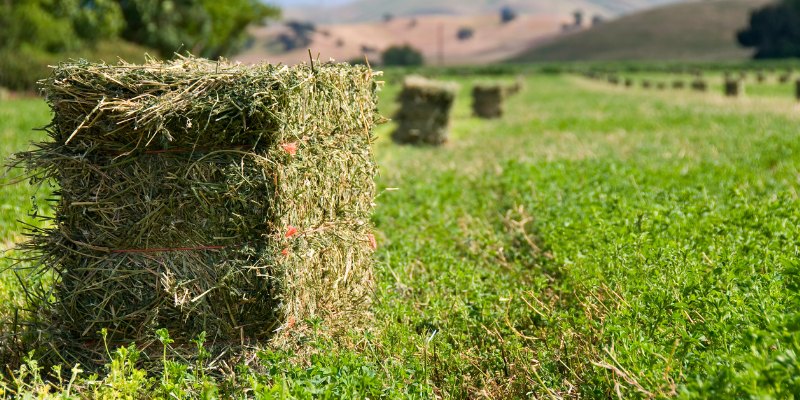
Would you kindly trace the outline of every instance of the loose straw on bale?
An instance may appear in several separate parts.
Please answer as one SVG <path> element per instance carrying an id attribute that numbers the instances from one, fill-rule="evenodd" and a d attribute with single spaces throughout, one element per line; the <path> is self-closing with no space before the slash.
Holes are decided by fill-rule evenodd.
<path id="1" fill-rule="evenodd" d="M 474 115 L 483 118 L 500 118 L 503 114 L 504 88 L 501 84 L 477 84 L 473 87 L 472 94 L 472 107 Z"/>
<path id="2" fill-rule="evenodd" d="M 395 117 L 398 126 L 391 136 L 396 143 L 411 144 L 420 144 L 439 145 L 445 143 L 448 138 L 447 134 L 450 120 L 450 114 L 458 87 L 456 84 L 431 80 L 418 76 L 407 76 L 404 81 L 403 88 L 399 96 L 400 109 Z"/>
<path id="3" fill-rule="evenodd" d="M 52 273 L 55 278 L 54 290 L 34 296 L 34 305 L 42 308 L 39 324 L 47 342 L 67 355 L 74 348 L 91 360 L 104 353 L 97 332 L 107 327 L 109 343 L 146 345 L 153 340 L 155 328 L 168 328 L 178 347 L 202 332 L 222 349 L 245 338 L 285 345 L 306 319 L 319 318 L 329 333 L 366 321 L 373 287 L 371 216 L 373 206 L 376 168 L 370 148 L 374 123 L 378 122 L 376 74 L 366 67 L 332 63 L 291 67 L 269 65 L 247 66 L 182 57 L 176 61 L 110 65 L 81 62 L 61 64 L 41 86 L 55 116 L 48 129 L 50 140 L 17 157 L 41 181 L 52 181 L 59 186 L 53 226 L 36 232 L 27 247 L 41 274 Z"/>

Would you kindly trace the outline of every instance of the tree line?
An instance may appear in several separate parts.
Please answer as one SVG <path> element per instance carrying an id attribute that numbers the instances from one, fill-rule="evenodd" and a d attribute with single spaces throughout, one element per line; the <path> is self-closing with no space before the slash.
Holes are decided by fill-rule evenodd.
<path id="1" fill-rule="evenodd" d="M 21 50 L 54 53 L 72 51 L 95 44 L 100 40 L 119 38 L 142 45 L 155 50 L 163 57 L 170 57 L 176 52 L 188 52 L 205 57 L 214 58 L 228 55 L 240 49 L 247 42 L 246 28 L 251 24 L 278 17 L 280 10 L 256 0 L 4 0 L 0 5 L 0 48 L 7 50 Z"/>

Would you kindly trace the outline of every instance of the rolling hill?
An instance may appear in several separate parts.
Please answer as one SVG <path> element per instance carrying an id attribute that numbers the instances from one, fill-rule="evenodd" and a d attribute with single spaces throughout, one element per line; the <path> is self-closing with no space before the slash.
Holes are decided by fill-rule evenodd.
<path id="1" fill-rule="evenodd" d="M 709 0 L 665 6 L 626 16 L 584 31 L 559 36 L 536 46 L 514 58 L 518 61 L 626 60 L 700 60 L 707 61 L 741 59 L 748 58 L 752 51 L 740 47 L 736 42 L 735 33 L 747 25 L 750 11 L 771 2 L 769 0 Z"/>
<path id="2" fill-rule="evenodd" d="M 496 13 L 502 6 L 509 6 L 522 14 L 553 14 L 566 16 L 579 8 L 588 15 L 600 14 L 607 17 L 611 17 L 667 3 L 673 3 L 682 0 L 561 0 L 557 1 L 547 0 L 467 0 L 354 0 L 347 2 L 334 2 L 335 6 L 324 7 L 314 6 L 286 7 L 284 11 L 287 19 L 298 19 L 321 23 L 356 23 L 380 20 L 386 14 L 402 17 L 429 15 L 470 15 Z"/>
<path id="3" fill-rule="evenodd" d="M 544 38 L 557 34 L 563 19 L 559 16 L 547 14 L 521 16 L 507 24 L 501 24 L 496 14 L 479 15 L 435 15 L 415 17 L 399 17 L 389 22 L 371 22 L 344 24 L 318 25 L 310 37 L 311 43 L 287 52 L 276 48 L 275 39 L 286 32 L 286 27 L 277 25 L 257 28 L 251 31 L 254 41 L 251 48 L 233 58 L 244 63 L 268 62 L 291 64 L 307 61 L 309 48 L 324 61 L 330 58 L 341 61 L 361 59 L 366 55 L 372 62 L 379 61 L 381 52 L 391 45 L 408 44 L 421 51 L 429 64 L 440 63 L 439 39 L 441 33 L 443 64 L 481 64 L 503 61 L 530 48 Z M 465 26 L 474 30 L 474 36 L 466 40 L 458 40 L 457 32 Z"/>

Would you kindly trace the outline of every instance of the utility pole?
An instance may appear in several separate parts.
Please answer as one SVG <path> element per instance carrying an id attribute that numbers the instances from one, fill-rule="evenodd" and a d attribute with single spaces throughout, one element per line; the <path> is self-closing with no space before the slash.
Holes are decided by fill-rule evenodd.
<path id="1" fill-rule="evenodd" d="M 438 62 L 440 66 L 444 66 L 444 26 L 441 22 L 438 27 Z"/>

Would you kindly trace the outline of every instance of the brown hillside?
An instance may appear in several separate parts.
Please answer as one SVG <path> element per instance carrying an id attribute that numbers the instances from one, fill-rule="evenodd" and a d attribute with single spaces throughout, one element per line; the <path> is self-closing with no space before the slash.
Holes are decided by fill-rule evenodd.
<path id="1" fill-rule="evenodd" d="M 319 53 L 322 60 L 331 58 L 341 61 L 364 57 L 363 46 L 377 50 L 366 53 L 370 60 L 379 61 L 381 51 L 392 45 L 407 44 L 421 50 L 429 64 L 438 63 L 438 40 L 440 29 L 442 33 L 445 65 L 490 63 L 507 59 L 533 46 L 542 39 L 556 34 L 564 18 L 553 15 L 523 15 L 508 24 L 501 24 L 497 15 L 481 15 L 477 16 L 424 16 L 416 18 L 417 24 L 412 27 L 409 18 L 396 18 L 390 22 L 326 25 L 318 25 L 317 32 L 313 34 L 311 48 L 315 56 Z M 285 28 L 277 26 L 256 29 L 252 32 L 256 38 L 254 45 L 234 59 L 247 63 L 266 61 L 292 64 L 308 60 L 308 50 L 304 48 L 285 53 L 272 51 L 270 44 Z M 458 40 L 456 36 L 460 27 L 474 28 L 474 36 L 467 40 Z M 336 45 L 338 41 L 344 44 L 340 47 Z"/>
<path id="2" fill-rule="evenodd" d="M 735 40 L 736 32 L 748 24 L 750 11 L 771 2 L 769 0 L 707 0 L 666 6 L 623 17 L 588 30 L 555 38 L 548 42 L 541 44 L 515 58 L 519 61 L 623 60 L 722 60 L 743 59 L 749 57 L 752 51 L 740 47 Z"/>

